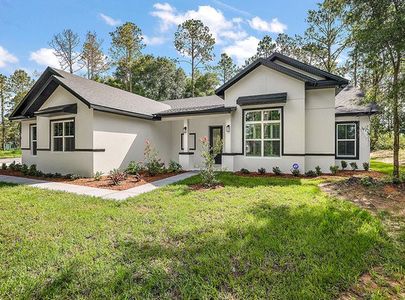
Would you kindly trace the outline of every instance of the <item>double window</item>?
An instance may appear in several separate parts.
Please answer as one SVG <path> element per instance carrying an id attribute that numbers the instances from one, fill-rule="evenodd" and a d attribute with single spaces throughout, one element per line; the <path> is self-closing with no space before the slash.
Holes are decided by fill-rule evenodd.
<path id="1" fill-rule="evenodd" d="M 31 154 L 34 156 L 38 155 L 37 154 L 37 125 L 32 125 L 30 126 L 31 146 Z"/>
<path id="2" fill-rule="evenodd" d="M 281 138 L 282 134 L 281 129 L 281 109 L 270 109 L 262 110 L 246 111 L 244 116 L 245 120 L 244 132 L 245 136 L 245 150 L 246 156 L 261 157 L 279 157 L 281 153 Z"/>
<path id="3" fill-rule="evenodd" d="M 340 158 L 353 158 L 357 157 L 358 137 L 358 126 L 356 122 L 347 122 L 343 123 L 336 123 L 336 156 Z"/>
<path id="4" fill-rule="evenodd" d="M 75 147 L 75 124 L 73 120 L 64 120 L 62 121 L 54 121 L 50 124 L 52 124 L 52 150 L 56 152 L 65 152 L 74 151 Z"/>

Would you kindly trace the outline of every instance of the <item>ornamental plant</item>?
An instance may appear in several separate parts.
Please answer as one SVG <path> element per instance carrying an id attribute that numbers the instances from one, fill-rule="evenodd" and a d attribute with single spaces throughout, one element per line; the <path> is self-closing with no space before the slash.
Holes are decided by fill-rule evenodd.
<path id="1" fill-rule="evenodd" d="M 272 169 L 274 174 L 277 175 L 281 175 L 281 171 L 279 167 L 275 166 L 277 167 L 273 167 L 273 169 Z"/>
<path id="2" fill-rule="evenodd" d="M 350 165 L 353 171 L 357 170 L 358 168 L 357 163 L 355 162 L 351 162 Z"/>
<path id="3" fill-rule="evenodd" d="M 220 138 L 215 139 L 213 147 L 211 147 L 207 136 L 205 136 L 200 139 L 202 146 L 201 156 L 203 160 L 203 164 L 200 173 L 202 180 L 203 185 L 207 187 L 211 187 L 215 186 L 218 182 L 216 178 L 215 169 L 214 171 L 215 157 L 222 151 L 222 142 Z"/>
<path id="4" fill-rule="evenodd" d="M 363 168 L 365 171 L 369 171 L 369 163 L 367 162 L 363 162 Z"/>
<path id="5" fill-rule="evenodd" d="M 347 162 L 342 160 L 341 162 L 341 166 L 342 170 L 346 170 L 344 169 L 347 168 Z"/>
<path id="6" fill-rule="evenodd" d="M 333 166 L 330 166 L 330 170 L 333 175 L 337 174 L 339 167 L 335 165 L 331 165 Z"/>
<path id="7" fill-rule="evenodd" d="M 320 166 L 316 166 L 315 169 L 316 174 L 317 176 L 321 176 L 322 174 L 321 167 Z"/>
<path id="8" fill-rule="evenodd" d="M 145 161 L 144 165 L 147 172 L 150 176 L 154 176 L 163 172 L 163 167 L 164 165 L 158 157 L 158 153 L 149 140 L 146 140 L 145 148 L 144 151 L 144 155 Z"/>
<path id="9" fill-rule="evenodd" d="M 127 174 L 126 173 L 121 171 L 117 169 L 112 169 L 114 170 L 110 171 L 108 178 L 110 179 L 113 185 L 117 185 L 121 184 L 121 182 L 125 180 L 127 176 Z"/>

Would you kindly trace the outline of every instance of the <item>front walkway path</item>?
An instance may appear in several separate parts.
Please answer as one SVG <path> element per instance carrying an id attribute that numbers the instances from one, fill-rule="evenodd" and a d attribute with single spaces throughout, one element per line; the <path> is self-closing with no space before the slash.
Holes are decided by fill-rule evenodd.
<path id="1" fill-rule="evenodd" d="M 41 180 L 20 177 L 0 175 L 0 182 L 4 182 L 27 185 L 43 189 L 53 190 L 73 193 L 81 195 L 100 197 L 105 199 L 122 200 L 142 194 L 178 181 L 188 178 L 197 174 L 196 172 L 187 172 L 150 183 L 139 186 L 123 191 L 118 191 L 71 184 L 58 182 L 53 182 Z"/>

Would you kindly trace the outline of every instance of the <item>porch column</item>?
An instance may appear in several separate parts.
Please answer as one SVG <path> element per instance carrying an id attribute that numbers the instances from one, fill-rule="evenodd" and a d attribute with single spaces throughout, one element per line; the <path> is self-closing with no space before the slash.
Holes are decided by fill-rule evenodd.
<path id="1" fill-rule="evenodd" d="M 226 118 L 225 121 L 225 125 L 224 130 L 225 128 L 224 141 L 224 149 L 222 159 L 222 168 L 228 171 L 234 171 L 234 156 L 232 152 L 232 121 L 231 123 L 232 117 L 230 113 Z"/>
<path id="2" fill-rule="evenodd" d="M 188 170 L 192 169 L 192 159 L 193 153 L 189 152 L 189 119 L 184 119 L 183 124 L 182 132 L 183 134 L 183 138 L 182 140 L 183 144 L 183 148 L 179 153 L 179 162 L 182 167 L 184 170 Z"/>

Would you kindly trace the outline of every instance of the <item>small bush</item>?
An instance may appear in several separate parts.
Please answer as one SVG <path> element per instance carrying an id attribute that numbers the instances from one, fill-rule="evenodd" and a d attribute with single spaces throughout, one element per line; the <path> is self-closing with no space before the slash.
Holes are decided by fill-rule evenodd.
<path id="1" fill-rule="evenodd" d="M 117 169 L 112 169 L 114 170 L 110 171 L 108 178 L 110 179 L 113 185 L 118 185 L 123 181 L 126 179 L 127 175 L 126 173 L 121 171 Z"/>
<path id="2" fill-rule="evenodd" d="M 143 172 L 144 167 L 141 162 L 139 162 L 131 161 L 128 166 L 126 170 L 127 173 L 130 174 L 134 175 L 140 173 L 142 170 Z"/>
<path id="3" fill-rule="evenodd" d="M 291 171 L 292 175 L 296 177 L 300 175 L 300 170 L 298 169 L 291 169 Z"/>
<path id="4" fill-rule="evenodd" d="M 369 163 L 367 162 L 363 162 L 363 168 L 365 171 L 369 171 Z"/>
<path id="5" fill-rule="evenodd" d="M 321 176 L 322 174 L 320 166 L 316 166 L 315 169 L 316 174 L 317 176 Z"/>
<path id="6" fill-rule="evenodd" d="M 264 175 L 266 173 L 266 169 L 264 168 L 260 168 L 259 167 L 258 172 L 260 175 Z"/>
<path id="7" fill-rule="evenodd" d="M 30 166 L 28 171 L 28 175 L 33 176 L 37 176 L 37 172 L 38 173 L 36 164 L 34 164 Z"/>
<path id="8" fill-rule="evenodd" d="M 70 177 L 71 180 L 76 180 L 82 178 L 80 175 L 76 174 L 71 174 Z"/>
<path id="9" fill-rule="evenodd" d="M 341 166 L 342 170 L 345 170 L 347 167 L 347 162 L 345 161 L 341 161 Z"/>
<path id="10" fill-rule="evenodd" d="M 7 166 L 6 163 L 2 163 L 1 169 L 3 170 L 7 170 Z"/>
<path id="11" fill-rule="evenodd" d="M 250 174 L 250 171 L 244 168 L 243 167 L 240 171 L 240 173 L 245 174 Z"/>
<path id="12" fill-rule="evenodd" d="M 15 171 L 15 166 L 16 164 L 14 160 L 13 162 L 9 164 L 9 169 L 13 171 Z"/>
<path id="13" fill-rule="evenodd" d="M 375 182 L 373 178 L 369 176 L 365 176 L 367 177 L 363 177 L 360 179 L 360 183 L 364 186 L 371 186 L 375 185 Z"/>
<path id="14" fill-rule="evenodd" d="M 281 171 L 279 167 L 273 167 L 273 169 L 272 169 L 274 174 L 277 175 L 281 175 Z"/>
<path id="15" fill-rule="evenodd" d="M 24 175 L 28 175 L 29 173 L 29 169 L 27 165 L 26 164 L 22 164 L 21 171 Z"/>
<path id="16" fill-rule="evenodd" d="M 335 165 L 331 166 L 330 165 L 330 170 L 333 175 L 336 175 L 339 169 L 339 167 Z"/>
<path id="17" fill-rule="evenodd" d="M 63 177 L 61 173 L 54 173 L 53 176 L 55 178 L 62 178 Z M 73 175 L 70 175 L 70 179 L 71 177 Z"/>
<path id="18" fill-rule="evenodd" d="M 316 177 L 317 175 L 317 173 L 316 172 L 312 170 L 308 170 L 305 174 L 305 176 L 310 177 Z"/>
<path id="19" fill-rule="evenodd" d="M 47 173 L 43 175 L 48 178 L 53 178 L 54 176 L 54 174 L 52 173 Z M 67 179 L 71 178 L 70 177 L 70 174 L 69 177 Z"/>
<path id="20" fill-rule="evenodd" d="M 357 170 L 358 168 L 357 163 L 355 162 L 351 162 L 350 165 L 353 171 Z"/>
<path id="21" fill-rule="evenodd" d="M 167 169 L 168 172 L 176 173 L 181 171 L 182 170 L 182 166 L 178 163 L 176 161 L 170 160 L 169 165 Z"/>
<path id="22" fill-rule="evenodd" d="M 145 163 L 145 167 L 147 172 L 150 176 L 154 176 L 163 172 L 163 169 L 164 165 L 158 157 L 158 153 L 149 141 L 146 141 L 146 143 L 144 151 Z"/>
<path id="23" fill-rule="evenodd" d="M 98 171 L 94 174 L 94 175 L 93 177 L 95 181 L 100 181 L 102 177 L 103 173 L 104 172 Z"/>

